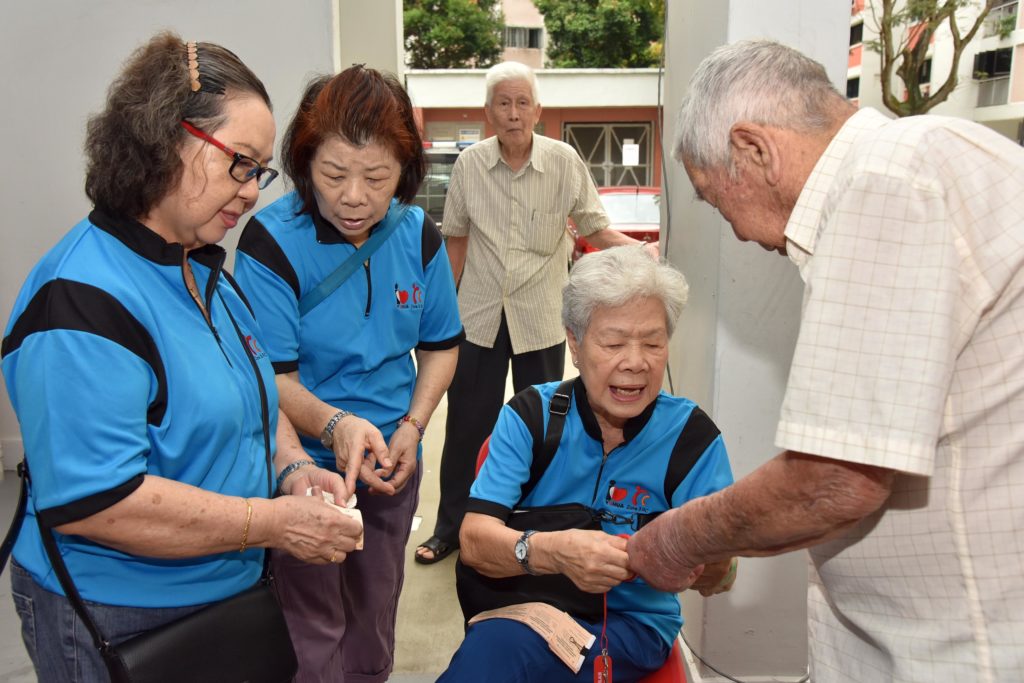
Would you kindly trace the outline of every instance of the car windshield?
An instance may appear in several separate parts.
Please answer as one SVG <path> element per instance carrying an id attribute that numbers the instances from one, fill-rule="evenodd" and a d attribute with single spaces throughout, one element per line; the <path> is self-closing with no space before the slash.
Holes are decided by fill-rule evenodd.
<path id="1" fill-rule="evenodd" d="M 659 195 L 651 194 L 602 194 L 600 198 L 612 224 L 649 223 L 656 224 L 660 223 Z"/>

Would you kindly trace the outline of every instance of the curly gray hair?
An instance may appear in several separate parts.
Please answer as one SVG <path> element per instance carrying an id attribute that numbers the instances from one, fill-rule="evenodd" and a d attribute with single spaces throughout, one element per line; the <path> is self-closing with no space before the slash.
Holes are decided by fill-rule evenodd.
<path id="1" fill-rule="evenodd" d="M 655 262 L 646 252 L 643 246 L 630 245 L 615 247 L 589 254 L 577 262 L 573 267 L 563 291 L 562 322 L 578 341 L 582 340 L 595 310 L 601 307 L 620 307 L 636 299 L 656 298 L 661 301 L 665 309 L 667 329 L 670 337 L 688 298 L 688 285 L 683 274 L 668 264 Z"/>

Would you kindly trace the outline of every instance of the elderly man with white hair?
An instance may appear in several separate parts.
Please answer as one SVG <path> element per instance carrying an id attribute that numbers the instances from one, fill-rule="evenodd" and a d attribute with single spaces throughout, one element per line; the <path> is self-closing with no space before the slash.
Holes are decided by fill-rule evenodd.
<path id="1" fill-rule="evenodd" d="M 835 91 L 821 65 L 790 48 L 763 40 L 720 47 L 699 66 L 681 108 L 676 152 L 700 198 L 718 209 L 740 239 L 789 256 L 805 281 L 801 324 L 775 441 L 784 451 L 729 488 L 668 513 L 633 537 L 628 546 L 631 567 L 656 587 L 681 589 L 693 567 L 734 555 L 761 556 L 809 547 L 812 567 L 809 599 L 811 674 L 815 683 L 881 681 L 1024 681 L 1024 342 L 1024 149 L 977 123 L 931 115 L 892 120 L 871 109 L 858 110 Z"/>
<path id="2" fill-rule="evenodd" d="M 439 561 L 458 547 L 458 535 L 478 451 L 493 425 L 502 404 L 510 361 L 515 391 L 563 377 L 566 338 L 559 319 L 559 293 L 567 277 L 566 222 L 570 216 L 581 234 L 599 248 L 640 242 L 611 229 L 588 169 L 572 146 L 533 132 L 542 114 L 532 69 L 514 61 L 493 66 L 486 75 L 485 115 L 494 135 L 464 150 L 455 163 L 446 199 L 442 228 L 458 289 L 459 307 L 466 334 L 448 396 L 446 434 L 440 471 L 441 492 L 434 534 L 416 549 L 416 561 L 426 565 Z M 648 248 L 657 257 L 657 243 Z"/>
<path id="3" fill-rule="evenodd" d="M 472 489 L 461 533 L 462 546 L 457 585 L 460 603 L 467 618 L 498 607 L 541 602 L 569 613 L 584 631 L 607 638 L 584 650 L 578 672 L 566 665 L 531 627 L 507 615 L 471 623 L 464 642 L 438 682 L 543 683 L 595 680 L 595 661 L 605 647 L 613 662 L 614 681 L 634 682 L 663 665 L 682 624 L 678 597 L 634 578 L 629 568 L 625 539 L 663 512 L 718 490 L 733 481 L 723 439 L 713 421 L 690 400 L 661 391 L 670 340 L 689 291 L 681 272 L 650 259 L 641 247 L 623 246 L 588 255 L 573 268 L 563 295 L 562 318 L 578 379 L 531 386 L 511 399 L 502 410 L 489 444 L 489 454 Z M 737 573 L 731 557 L 706 566 L 694 587 L 707 596 L 730 589 Z"/>

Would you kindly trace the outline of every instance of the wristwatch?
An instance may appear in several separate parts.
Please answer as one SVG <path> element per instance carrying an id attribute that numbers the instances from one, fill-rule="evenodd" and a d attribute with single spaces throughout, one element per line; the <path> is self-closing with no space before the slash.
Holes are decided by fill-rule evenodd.
<path id="1" fill-rule="evenodd" d="M 514 548 L 515 558 L 523 569 L 530 575 L 537 575 L 535 571 L 529 566 L 529 538 L 537 531 L 533 530 L 526 530 L 516 542 Z"/>
<path id="2" fill-rule="evenodd" d="M 334 430 L 338 422 L 347 416 L 353 414 L 349 411 L 339 409 L 339 411 L 332 416 L 320 434 L 320 440 L 323 447 L 330 450 L 333 444 L 333 440 Z"/>

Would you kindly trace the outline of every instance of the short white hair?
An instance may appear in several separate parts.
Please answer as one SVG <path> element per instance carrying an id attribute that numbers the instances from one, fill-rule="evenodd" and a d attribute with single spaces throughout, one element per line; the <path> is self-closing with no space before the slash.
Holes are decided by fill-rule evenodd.
<path id="1" fill-rule="evenodd" d="M 836 107 L 847 101 L 834 87 L 821 64 L 790 47 L 769 40 L 747 40 L 719 47 L 702 61 L 693 75 L 678 114 L 674 150 L 674 158 L 702 169 L 718 168 L 731 169 L 730 132 L 734 124 L 742 121 L 801 131 L 819 131 L 831 125 L 836 115 Z"/>
<path id="2" fill-rule="evenodd" d="M 512 61 L 507 61 L 492 66 L 486 73 L 486 90 L 485 107 L 489 107 L 492 101 L 495 88 L 502 82 L 520 80 L 528 83 L 530 87 L 534 105 L 539 104 L 538 92 L 536 78 L 533 70 L 524 64 Z"/>
<path id="3" fill-rule="evenodd" d="M 639 299 L 657 299 L 664 305 L 667 330 L 671 337 L 688 297 L 688 285 L 682 273 L 666 263 L 660 263 L 651 258 L 642 245 L 623 245 L 588 254 L 579 260 L 571 269 L 568 281 L 563 290 L 562 323 L 581 342 L 595 310 L 602 307 L 617 308 Z"/>

